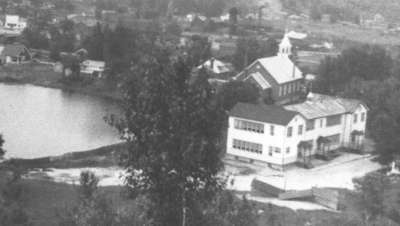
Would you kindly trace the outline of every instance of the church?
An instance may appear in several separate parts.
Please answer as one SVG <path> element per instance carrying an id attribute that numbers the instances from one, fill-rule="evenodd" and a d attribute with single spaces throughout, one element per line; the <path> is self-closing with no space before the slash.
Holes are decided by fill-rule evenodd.
<path id="1" fill-rule="evenodd" d="M 259 88 L 262 99 L 269 103 L 284 104 L 297 101 L 304 96 L 305 89 L 304 86 L 304 76 L 300 69 L 295 65 L 291 59 L 292 51 L 292 45 L 287 34 L 285 34 L 279 46 L 279 51 L 276 56 L 257 59 L 236 76 L 234 79 L 240 81 L 250 82 L 254 84 Z"/>

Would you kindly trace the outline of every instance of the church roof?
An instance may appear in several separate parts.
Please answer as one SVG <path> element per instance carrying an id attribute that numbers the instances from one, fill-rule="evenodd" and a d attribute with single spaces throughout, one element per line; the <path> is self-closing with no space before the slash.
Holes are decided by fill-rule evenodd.
<path id="1" fill-rule="evenodd" d="M 304 78 L 303 77 L 302 73 L 300 70 L 291 60 L 288 56 L 284 55 L 281 55 L 277 56 L 269 57 L 265 58 L 261 58 L 257 60 L 264 68 L 275 79 L 277 83 L 281 84 Z"/>
<path id="2" fill-rule="evenodd" d="M 251 74 L 244 80 L 250 79 L 248 78 L 253 78 L 257 83 L 263 90 L 270 88 L 271 86 L 268 82 L 259 72 L 256 72 Z"/>

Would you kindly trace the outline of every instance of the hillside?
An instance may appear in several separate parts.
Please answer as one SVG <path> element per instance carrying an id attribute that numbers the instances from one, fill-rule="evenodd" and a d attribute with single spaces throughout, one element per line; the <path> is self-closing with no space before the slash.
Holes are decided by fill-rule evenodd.
<path id="1" fill-rule="evenodd" d="M 380 14 L 384 16 L 388 22 L 394 23 L 398 23 L 400 19 L 400 1 L 396 0 L 338 0 L 281 0 L 284 7 L 290 11 L 304 12 L 308 12 L 313 7 L 324 5 L 328 5 L 339 9 L 343 9 L 347 11 L 352 11 L 356 14 L 361 15 L 365 17 L 371 17 L 376 14 Z"/>

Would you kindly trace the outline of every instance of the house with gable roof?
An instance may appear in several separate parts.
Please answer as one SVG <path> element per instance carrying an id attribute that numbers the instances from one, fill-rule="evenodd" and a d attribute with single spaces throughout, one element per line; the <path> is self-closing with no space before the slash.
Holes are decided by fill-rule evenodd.
<path id="1" fill-rule="evenodd" d="M 32 55 L 27 47 L 21 44 L 6 44 L 8 45 L 0 46 L 0 63 L 3 64 L 19 64 L 23 63 L 28 62 L 32 59 Z"/>
<path id="2" fill-rule="evenodd" d="M 303 74 L 299 68 L 295 65 L 291 59 L 292 52 L 292 46 L 288 36 L 286 33 L 279 46 L 279 51 L 277 56 L 262 58 L 258 59 L 247 67 L 234 78 L 237 80 L 251 82 L 257 86 L 263 99 L 268 99 L 278 104 L 283 104 L 293 102 L 299 100 L 304 94 L 304 79 Z"/>
<path id="3" fill-rule="evenodd" d="M 229 122 L 227 140 L 227 155 L 235 158 L 252 162 L 258 162 L 281 167 L 298 162 L 304 163 L 305 165 L 310 164 L 311 156 L 316 155 L 326 156 L 334 150 L 341 147 L 362 150 L 365 137 L 366 126 L 368 107 L 362 102 L 358 100 L 335 97 L 320 94 L 310 93 L 304 102 L 285 106 L 258 104 L 238 103 L 229 113 Z"/>

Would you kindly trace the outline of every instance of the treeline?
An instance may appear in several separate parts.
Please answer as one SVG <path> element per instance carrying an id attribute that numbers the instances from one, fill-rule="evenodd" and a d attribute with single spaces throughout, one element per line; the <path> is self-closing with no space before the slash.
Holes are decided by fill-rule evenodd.
<path id="1" fill-rule="evenodd" d="M 359 24 L 360 20 L 359 11 L 355 9 L 352 5 L 340 4 L 335 4 L 334 2 L 321 0 L 282 0 L 283 6 L 293 12 L 298 13 L 305 13 L 309 15 L 312 20 L 320 21 L 323 15 L 325 14 L 330 16 L 331 22 L 335 22 L 340 20 L 345 21 L 350 21 Z"/>
<path id="2" fill-rule="evenodd" d="M 400 131 L 400 76 L 399 59 L 394 59 L 382 47 L 371 45 L 363 45 L 346 49 L 337 57 L 333 58 L 329 57 L 324 59 L 319 67 L 318 76 L 315 86 L 315 91 L 335 95 L 359 99 L 365 102 L 370 109 L 369 111 L 367 125 L 367 136 L 371 137 L 376 143 L 376 150 L 380 155 L 381 162 L 387 162 L 392 160 L 400 155 L 399 147 L 400 145 L 400 139 L 398 135 Z"/>

